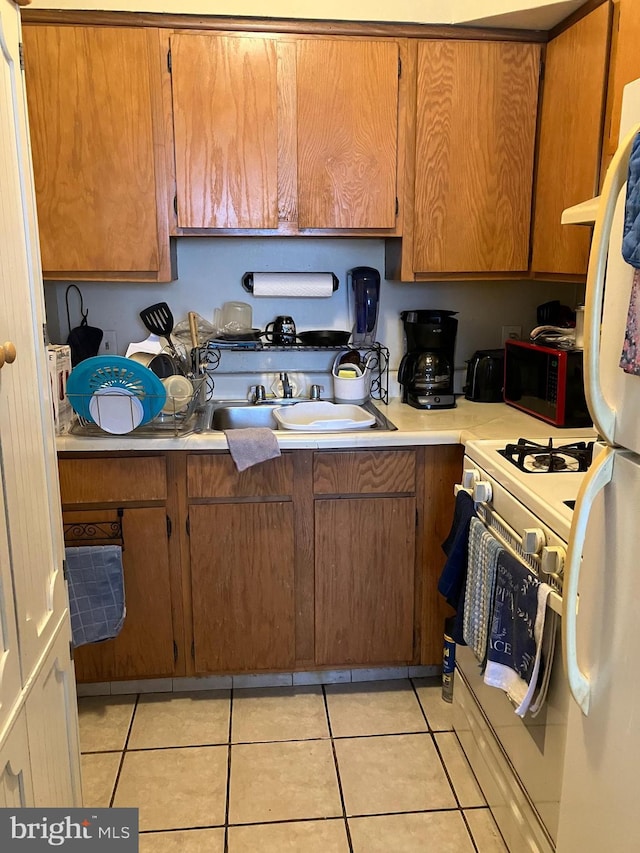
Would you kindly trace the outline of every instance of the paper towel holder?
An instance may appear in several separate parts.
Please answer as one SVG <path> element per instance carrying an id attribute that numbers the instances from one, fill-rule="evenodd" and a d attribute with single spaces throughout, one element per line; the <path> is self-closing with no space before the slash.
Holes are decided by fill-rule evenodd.
<path id="1" fill-rule="evenodd" d="M 244 274 L 242 278 L 242 286 L 246 292 L 253 293 L 253 278 L 257 271 L 251 271 Z M 332 289 L 334 293 L 339 289 L 339 278 L 332 272 L 326 272 L 322 275 L 330 275 L 332 278 Z M 286 276 L 293 273 L 280 272 L 268 271 L 273 274 Z M 315 274 L 313 273 L 300 271 L 292 274 Z"/>

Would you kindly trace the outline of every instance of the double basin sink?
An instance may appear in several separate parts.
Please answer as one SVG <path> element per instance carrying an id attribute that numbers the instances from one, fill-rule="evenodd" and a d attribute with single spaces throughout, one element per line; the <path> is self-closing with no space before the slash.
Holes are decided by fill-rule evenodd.
<path id="1" fill-rule="evenodd" d="M 193 431 L 198 433 L 255 427 L 277 430 L 279 425 L 273 413 L 273 409 L 277 406 L 294 404 L 304 402 L 301 398 L 273 399 L 258 403 L 252 403 L 244 401 L 209 401 L 197 415 L 197 421 Z M 364 428 L 392 431 L 398 429 L 368 400 L 360 406 L 375 418 L 375 423 L 370 427 Z"/>

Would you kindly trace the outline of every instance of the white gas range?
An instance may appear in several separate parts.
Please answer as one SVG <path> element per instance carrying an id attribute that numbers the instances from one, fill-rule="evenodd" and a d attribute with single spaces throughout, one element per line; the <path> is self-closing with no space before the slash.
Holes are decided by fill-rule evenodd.
<path id="1" fill-rule="evenodd" d="M 539 851 L 549 853 L 555 851 L 569 698 L 569 692 L 563 670 L 561 651 L 562 572 L 572 517 L 572 508 L 585 472 L 591 463 L 594 443 L 581 437 L 563 436 L 561 441 L 502 441 L 476 440 L 466 443 L 463 481 L 458 487 L 473 495 L 477 515 L 500 542 L 555 590 L 550 597 L 545 641 L 551 676 L 546 700 L 539 714 L 518 718 L 504 692 L 485 684 L 477 659 L 470 648 L 459 644 L 456 650 L 456 678 L 454 686 L 454 727 L 510 851 Z"/>

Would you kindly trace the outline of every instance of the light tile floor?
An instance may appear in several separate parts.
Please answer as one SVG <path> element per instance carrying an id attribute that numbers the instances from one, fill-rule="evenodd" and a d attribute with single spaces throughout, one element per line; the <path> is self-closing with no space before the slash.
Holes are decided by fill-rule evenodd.
<path id="1" fill-rule="evenodd" d="M 79 699 L 84 799 L 87 807 L 126 806 L 140 808 L 140 853 L 357 853 L 475 853 L 507 853 L 505 846 L 451 726 L 451 706 L 442 701 L 440 684 L 431 679 L 415 679 L 309 686 L 90 697 Z"/>

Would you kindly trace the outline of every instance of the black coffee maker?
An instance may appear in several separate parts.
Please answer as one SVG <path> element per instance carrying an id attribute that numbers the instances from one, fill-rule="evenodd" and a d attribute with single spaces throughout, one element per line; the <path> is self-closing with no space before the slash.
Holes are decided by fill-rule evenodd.
<path id="1" fill-rule="evenodd" d="M 401 311 L 406 339 L 406 352 L 401 361 L 398 374 L 398 380 L 403 389 L 402 401 L 418 409 L 455 408 L 454 383 L 454 363 L 455 343 L 458 321 L 453 317 L 457 312 L 445 310 L 425 310 Z"/>

